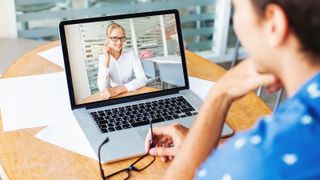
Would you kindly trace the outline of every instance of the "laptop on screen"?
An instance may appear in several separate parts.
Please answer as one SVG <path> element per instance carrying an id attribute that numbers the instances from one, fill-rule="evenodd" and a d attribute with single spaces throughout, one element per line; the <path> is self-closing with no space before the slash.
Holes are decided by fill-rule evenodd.
<path id="1" fill-rule="evenodd" d="M 167 10 L 94 18 L 90 18 L 66 21 L 62 21 L 59 26 L 70 100 L 73 113 L 96 155 L 101 142 L 108 136 L 110 140 L 108 144 L 101 148 L 101 159 L 103 163 L 111 162 L 144 154 L 144 141 L 149 129 L 149 121 L 152 120 L 154 126 L 161 126 L 176 123 L 180 123 L 190 128 L 203 101 L 189 89 L 189 85 L 179 15 L 177 10 Z M 232 130 L 228 126 L 224 125 L 222 136 L 231 134 Z"/>

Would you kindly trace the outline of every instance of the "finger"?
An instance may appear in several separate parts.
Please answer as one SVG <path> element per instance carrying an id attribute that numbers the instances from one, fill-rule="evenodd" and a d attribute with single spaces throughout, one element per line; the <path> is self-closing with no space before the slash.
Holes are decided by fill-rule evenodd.
<path id="1" fill-rule="evenodd" d="M 176 130 L 173 125 L 169 125 L 171 126 L 167 126 L 157 127 L 153 128 L 153 134 L 157 136 L 163 136 L 170 137 L 170 138 L 176 134 Z"/>
<path id="2" fill-rule="evenodd" d="M 109 96 L 108 95 L 104 95 L 103 98 L 104 99 L 109 99 Z"/>
<path id="3" fill-rule="evenodd" d="M 250 79 L 252 80 L 252 82 L 251 86 L 254 87 L 251 89 L 254 89 L 261 86 L 268 86 L 275 83 L 277 81 L 275 76 L 273 75 L 269 75 L 270 74 L 266 75 L 259 75 L 255 78 Z"/>
<path id="4" fill-rule="evenodd" d="M 282 84 L 280 83 L 278 83 L 267 87 L 266 92 L 269 93 L 273 93 L 281 89 L 282 88 Z"/>
<path id="5" fill-rule="evenodd" d="M 167 145 L 165 144 L 170 144 L 168 143 L 172 142 L 171 138 L 169 138 L 165 136 L 155 136 L 154 139 L 154 143 L 156 147 L 162 147 Z M 145 150 L 147 153 L 150 149 L 151 147 L 151 134 L 148 136 L 147 134 L 147 137 L 145 141 Z M 150 133 L 152 132 L 148 132 L 148 135 Z M 168 145 L 167 147 L 169 147 Z"/>
<path id="6" fill-rule="evenodd" d="M 148 152 L 150 148 L 151 133 L 150 128 L 149 130 L 146 137 L 145 142 L 145 151 Z"/>
<path id="7" fill-rule="evenodd" d="M 166 162 L 167 161 L 167 157 L 163 156 L 160 157 L 161 161 Z"/>
<path id="8" fill-rule="evenodd" d="M 161 156 L 160 158 L 163 162 L 167 162 L 169 160 L 169 156 Z M 161 147 L 165 147 L 165 144 L 167 144 L 163 142 L 162 144 L 161 142 Z"/>
<path id="9" fill-rule="evenodd" d="M 162 137 L 157 137 L 156 141 L 155 139 L 156 142 L 155 142 L 159 147 L 161 145 L 162 146 L 166 144 L 166 142 L 170 140 L 170 139 L 172 139 L 167 136 L 160 136 Z"/>
<path id="10" fill-rule="evenodd" d="M 169 140 L 165 142 L 164 145 L 166 147 L 172 147 L 171 144 L 173 144 L 173 141 Z"/>
<path id="11" fill-rule="evenodd" d="M 147 153 L 150 149 L 151 143 L 151 133 L 150 128 L 145 139 L 145 150 Z M 154 134 L 153 133 L 155 143 L 154 141 L 155 146 L 157 142 L 157 139 L 161 138 L 163 136 L 159 135 L 158 136 Z"/>
<path id="12" fill-rule="evenodd" d="M 161 136 L 166 136 L 166 137 L 171 139 L 172 142 L 172 136 L 173 136 L 177 133 L 174 131 L 176 131 L 174 127 L 172 125 L 170 126 L 154 127 L 153 130 L 153 135 L 155 139 L 156 142 L 158 140 L 156 139 L 163 137 Z M 149 130 L 145 140 L 145 151 L 148 152 L 150 148 L 151 133 L 150 130 Z"/>
<path id="13" fill-rule="evenodd" d="M 108 46 L 107 45 L 106 49 L 109 54 L 111 52 L 111 48 Z"/>
<path id="14" fill-rule="evenodd" d="M 151 148 L 149 152 L 151 155 L 158 156 L 169 156 L 173 155 L 171 156 L 175 155 L 175 152 L 173 148 L 163 147 L 153 147 L 155 148 Z"/>
<path id="15" fill-rule="evenodd" d="M 170 147 L 170 145 L 172 142 L 172 140 L 165 137 L 161 137 L 159 141 L 158 139 L 156 142 L 156 147 Z"/>
<path id="16" fill-rule="evenodd" d="M 154 127 L 153 130 L 153 135 L 155 139 L 155 140 L 160 138 L 165 135 L 168 135 L 170 130 L 168 130 L 168 127 L 170 126 L 163 126 L 161 127 Z M 146 137 L 145 142 L 145 151 L 148 152 L 150 148 L 151 132 L 150 130 L 149 130 Z"/>
<path id="17" fill-rule="evenodd" d="M 109 99 L 110 98 L 110 94 L 108 90 L 106 89 L 105 89 L 102 94 L 102 97 L 105 99 Z"/>
<path id="18" fill-rule="evenodd" d="M 106 97 L 105 93 L 103 91 L 101 94 L 101 97 L 105 99 Z"/>

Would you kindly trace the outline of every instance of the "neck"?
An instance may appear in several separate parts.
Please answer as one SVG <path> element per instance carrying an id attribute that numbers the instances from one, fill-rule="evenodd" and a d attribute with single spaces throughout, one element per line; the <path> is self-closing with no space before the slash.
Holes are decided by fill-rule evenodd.
<path id="1" fill-rule="evenodd" d="M 119 51 L 113 51 L 112 55 L 117 61 L 121 55 L 122 51 L 123 50 Z"/>
<path id="2" fill-rule="evenodd" d="M 278 74 L 280 79 L 281 80 L 283 84 L 287 94 L 289 97 L 294 95 L 299 89 L 303 83 L 307 81 L 309 79 L 316 73 L 320 71 L 320 58 L 317 59 L 308 57 L 305 55 L 300 54 L 288 53 L 285 58 L 281 58 L 285 60 L 281 63 L 281 66 L 279 66 L 281 69 Z"/>

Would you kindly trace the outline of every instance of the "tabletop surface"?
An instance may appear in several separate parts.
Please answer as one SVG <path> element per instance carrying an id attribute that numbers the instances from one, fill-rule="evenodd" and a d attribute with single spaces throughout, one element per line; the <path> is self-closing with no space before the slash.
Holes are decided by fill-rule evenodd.
<path id="1" fill-rule="evenodd" d="M 3 132 L 2 124 L 0 115 L 0 160 L 7 174 L 10 179 L 96 179 L 100 179 L 100 176 L 97 161 L 91 159 L 37 139 L 33 136 L 46 127 L 41 127 L 8 132 Z M 226 122 L 236 131 L 246 130 L 252 126 L 259 117 L 272 113 L 270 109 L 260 98 L 258 98 L 253 92 L 233 104 L 227 116 Z M 2 78 L 6 78 L 32 75 L 64 71 L 62 68 L 37 55 L 37 53 L 59 45 L 59 42 L 48 43 L 26 53 L 7 69 Z M 188 75 L 211 81 L 216 81 L 226 72 L 223 68 L 193 53 L 186 51 Z M 167 168 L 170 163 L 164 163 L 158 158 L 150 167 L 139 173 L 132 172 L 132 179 L 161 179 Z M 138 158 L 133 158 L 113 163 L 103 165 L 107 175 L 118 170 L 126 167 Z"/>
<path id="2" fill-rule="evenodd" d="M 145 86 L 133 91 L 131 91 L 120 94 L 116 96 L 111 97 L 110 99 L 114 99 L 124 97 L 135 95 L 142 94 L 142 93 L 155 92 L 161 90 L 159 89 Z M 102 92 L 98 92 L 90 96 L 80 100 L 79 103 L 79 104 L 86 103 L 95 102 L 105 100 L 102 96 Z"/>

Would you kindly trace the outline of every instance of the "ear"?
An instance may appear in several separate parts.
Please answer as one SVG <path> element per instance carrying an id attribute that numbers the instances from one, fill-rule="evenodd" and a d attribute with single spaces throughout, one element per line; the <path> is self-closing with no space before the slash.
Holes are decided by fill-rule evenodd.
<path id="1" fill-rule="evenodd" d="M 268 4 L 265 10 L 265 20 L 264 27 L 266 32 L 268 44 L 273 47 L 277 47 L 281 45 L 287 40 L 289 32 L 288 18 L 284 11 L 279 5 L 273 4 Z"/>

